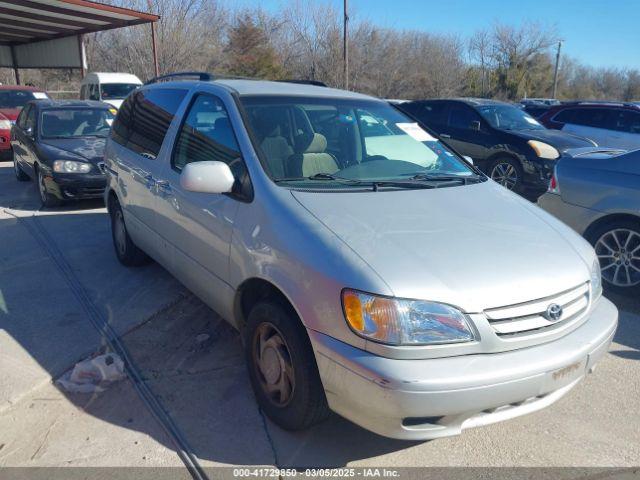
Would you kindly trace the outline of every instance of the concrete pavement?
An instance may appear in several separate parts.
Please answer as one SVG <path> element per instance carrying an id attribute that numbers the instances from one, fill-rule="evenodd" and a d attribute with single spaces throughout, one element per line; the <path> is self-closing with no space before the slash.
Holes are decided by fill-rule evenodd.
<path id="1" fill-rule="evenodd" d="M 335 466 L 640 466 L 640 306 L 635 299 L 613 298 L 622 311 L 619 330 L 612 348 L 595 373 L 554 406 L 543 411 L 511 421 L 465 432 L 462 436 L 430 442 L 415 443 L 395 441 L 374 435 L 336 416 L 306 432 L 284 432 L 263 417 L 254 401 L 244 366 L 238 334 L 157 265 L 128 270 L 117 263 L 112 248 L 106 211 L 95 204 L 75 205 L 49 212 L 38 212 L 37 194 L 33 184 L 16 183 L 9 164 L 0 165 L 0 465 L 90 465 L 163 466 L 180 464 L 171 443 L 140 402 L 126 381 L 101 394 L 87 397 L 68 394 L 51 385 L 51 380 L 79 359 L 99 349 L 103 343 L 53 263 L 30 229 L 33 214 L 50 239 L 60 248 L 98 309 L 119 333 L 149 385 L 186 438 L 203 465 L 212 467 L 222 465 Z"/>

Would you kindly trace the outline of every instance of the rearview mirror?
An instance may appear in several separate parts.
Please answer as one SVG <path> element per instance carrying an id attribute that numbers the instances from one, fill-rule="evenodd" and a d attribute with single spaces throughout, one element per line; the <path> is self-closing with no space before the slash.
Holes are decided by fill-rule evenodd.
<path id="1" fill-rule="evenodd" d="M 469 164 L 474 165 L 474 163 L 473 159 L 469 156 L 465 156 L 467 155 L 463 156 L 463 159 L 469 163 Z"/>
<path id="2" fill-rule="evenodd" d="M 475 120 L 471 122 L 470 127 L 471 129 L 476 131 L 480 131 L 481 127 L 481 125 L 480 121 L 476 120 Z"/>
<path id="3" fill-rule="evenodd" d="M 213 193 L 218 194 L 231 192 L 235 181 L 234 177 L 228 165 L 225 163 L 217 161 L 201 161 L 186 164 L 182 171 L 180 178 L 180 183 L 181 187 L 188 191 L 202 193 Z"/>

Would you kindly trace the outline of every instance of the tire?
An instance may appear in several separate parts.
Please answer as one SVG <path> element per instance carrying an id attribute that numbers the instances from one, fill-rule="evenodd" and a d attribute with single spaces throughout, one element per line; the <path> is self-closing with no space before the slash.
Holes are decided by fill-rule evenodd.
<path id="1" fill-rule="evenodd" d="M 14 167 L 14 172 L 17 180 L 21 182 L 25 182 L 30 180 L 30 178 L 21 168 L 17 162 L 15 152 L 12 151 L 12 159 Z"/>
<path id="2" fill-rule="evenodd" d="M 491 163 L 488 171 L 490 178 L 509 190 L 516 192 L 521 192 L 522 190 L 523 171 L 518 161 L 512 158 L 506 157 L 499 157 Z"/>
<path id="3" fill-rule="evenodd" d="M 54 207 L 61 205 L 62 201 L 48 192 L 42 171 L 40 168 L 36 168 L 36 176 L 38 189 L 40 198 L 43 206 L 47 208 Z"/>
<path id="4" fill-rule="evenodd" d="M 292 310 L 276 301 L 267 300 L 255 305 L 249 314 L 246 327 L 243 332 L 245 353 L 251 383 L 259 406 L 273 422 L 286 430 L 303 430 L 327 418 L 330 412 L 311 345 L 306 332 L 299 319 Z"/>
<path id="5" fill-rule="evenodd" d="M 150 262 L 150 257 L 143 251 L 134 244 L 127 231 L 122 210 L 118 202 L 114 202 L 110 210 L 111 221 L 112 239 L 116 255 L 121 264 L 128 267 L 141 266 Z"/>
<path id="6" fill-rule="evenodd" d="M 635 295 L 640 294 L 640 221 L 626 220 L 622 220 L 601 224 L 587 234 L 587 240 L 593 245 L 599 260 L 602 273 L 603 287 L 608 291 L 625 295 Z"/>

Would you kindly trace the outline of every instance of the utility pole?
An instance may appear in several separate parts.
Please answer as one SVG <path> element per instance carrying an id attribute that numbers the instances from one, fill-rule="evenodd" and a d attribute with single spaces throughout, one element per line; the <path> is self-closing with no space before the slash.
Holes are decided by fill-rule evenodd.
<path id="1" fill-rule="evenodd" d="M 347 90 L 349 89 L 348 69 L 348 23 L 349 19 L 348 14 L 348 0 L 344 0 L 343 14 L 343 75 L 344 89 Z"/>
<path id="2" fill-rule="evenodd" d="M 562 41 L 561 39 L 558 43 L 556 58 L 553 85 L 552 98 L 556 99 L 558 74 L 560 57 L 561 51 Z"/>

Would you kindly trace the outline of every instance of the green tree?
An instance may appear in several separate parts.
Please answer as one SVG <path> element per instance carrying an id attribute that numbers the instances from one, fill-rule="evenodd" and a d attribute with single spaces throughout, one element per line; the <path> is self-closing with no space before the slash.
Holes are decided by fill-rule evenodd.
<path id="1" fill-rule="evenodd" d="M 283 78 L 285 71 L 281 62 L 265 31 L 256 23 L 250 14 L 244 13 L 237 17 L 235 24 L 229 29 L 225 52 L 228 60 L 227 72 L 234 75 L 261 78 L 276 79 Z"/>

